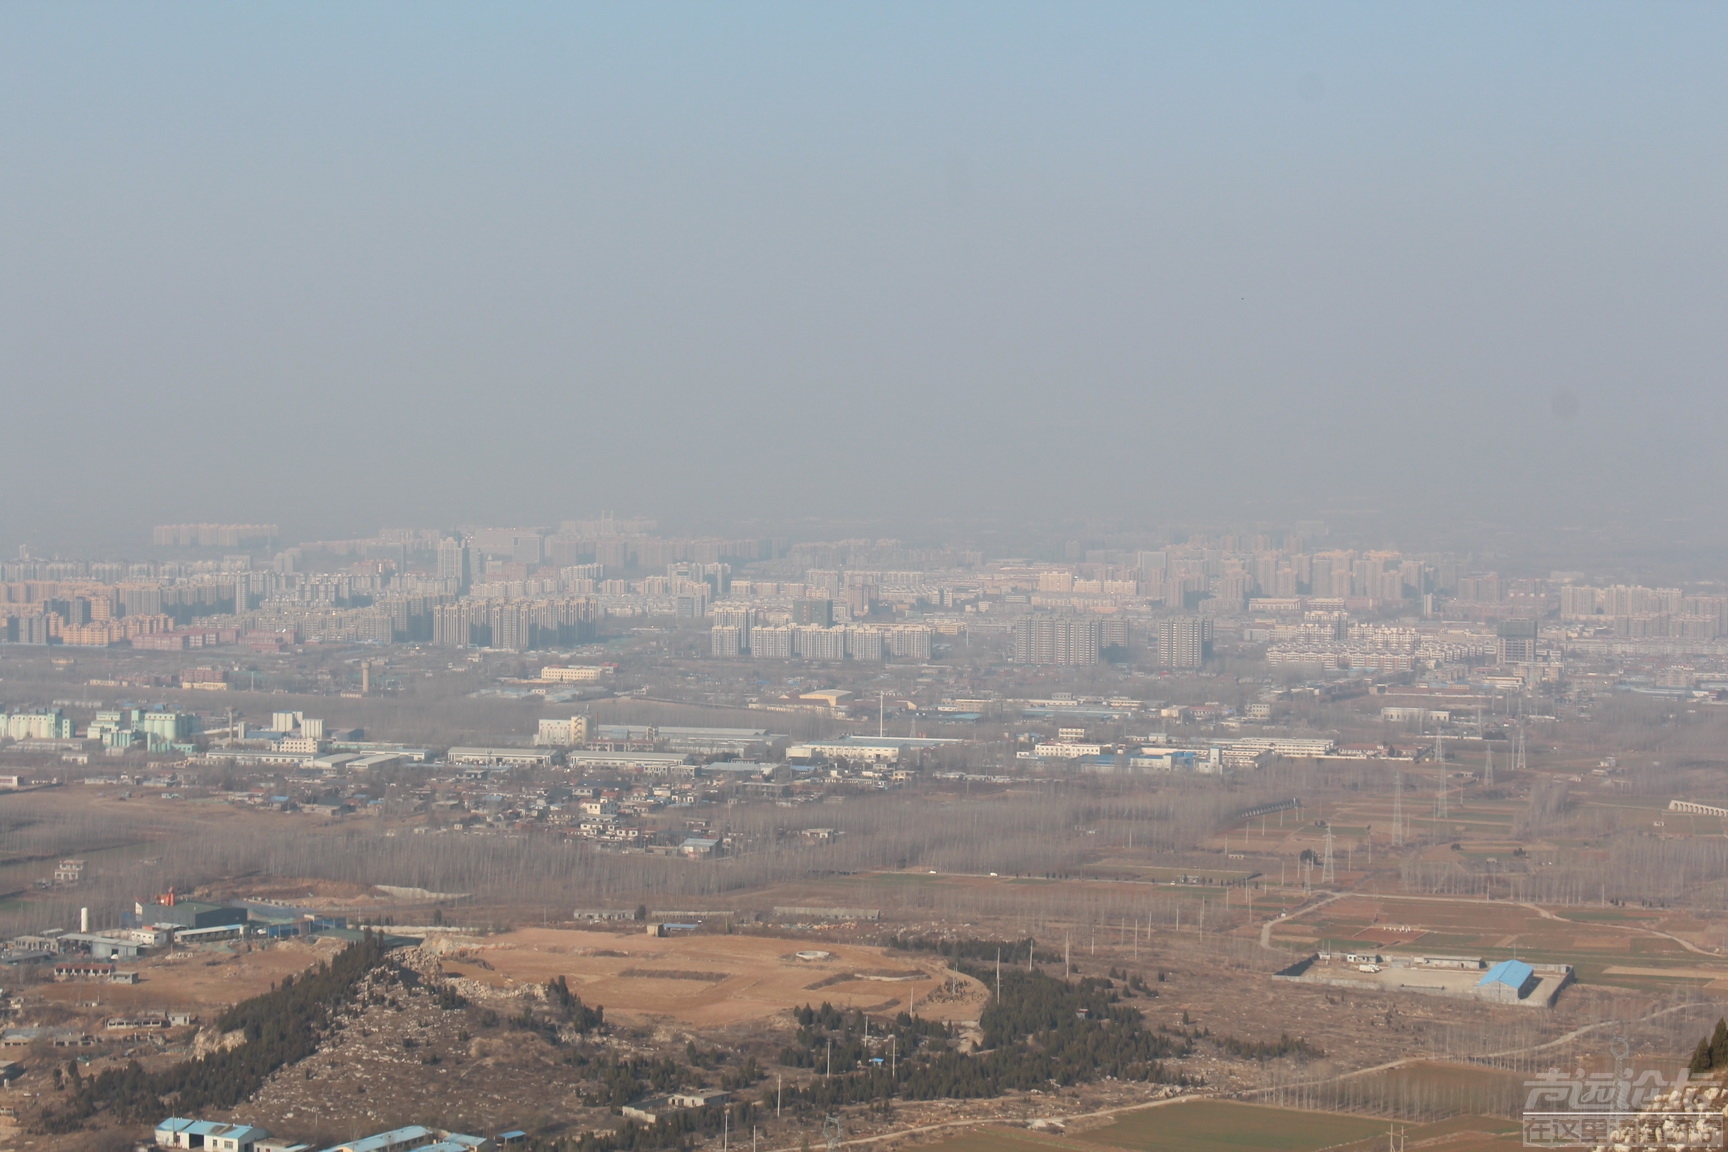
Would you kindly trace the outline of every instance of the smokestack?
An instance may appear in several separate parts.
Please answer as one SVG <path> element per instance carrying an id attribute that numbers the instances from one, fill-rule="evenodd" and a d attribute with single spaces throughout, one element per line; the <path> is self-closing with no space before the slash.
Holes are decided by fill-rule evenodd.
<path id="1" fill-rule="evenodd" d="M 81 907 L 80 912 L 80 925 L 79 929 L 80 933 L 88 934 L 90 930 L 90 924 L 89 911 L 88 907 Z"/>

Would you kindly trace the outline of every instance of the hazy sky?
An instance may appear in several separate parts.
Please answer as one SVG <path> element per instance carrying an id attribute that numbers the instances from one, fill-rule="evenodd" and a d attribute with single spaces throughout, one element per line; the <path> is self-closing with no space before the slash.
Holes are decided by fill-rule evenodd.
<path id="1" fill-rule="evenodd" d="M 825 514 L 888 520 L 1097 514 L 1151 520 L 1311 515 L 1351 505 L 1432 515 L 1710 514 L 1728 478 L 1725 247 L 1728 7 L 1720 4 L 973 4 L 0 4 L 0 543 L 136 538 L 166 519 L 277 520 L 293 533 L 360 534 L 385 523 L 544 522 L 605 507 L 686 523 Z"/>

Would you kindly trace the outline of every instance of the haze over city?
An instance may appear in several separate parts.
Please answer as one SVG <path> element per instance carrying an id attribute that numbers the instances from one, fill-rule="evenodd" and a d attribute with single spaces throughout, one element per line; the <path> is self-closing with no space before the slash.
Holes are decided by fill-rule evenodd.
<path id="1" fill-rule="evenodd" d="M 600 506 L 687 522 L 846 517 L 902 531 L 955 517 L 1059 519 L 1088 513 L 1151 523 L 1317 515 L 1342 501 L 1433 523 L 1705 514 L 1721 475 L 1723 104 L 1716 6 L 1041 5 L 349 7 L 70 6 L 12 6 L 0 15 L 0 143 L 8 157 L 0 224 L 0 372 L 22 425 L 0 464 L 8 491 L 0 544 L 119 544 L 144 520 L 272 520 L 311 536 L 352 535 L 381 523 L 545 522 Z"/>
<path id="2" fill-rule="evenodd" d="M 750 1151 L 1391 1152 L 1724 1148 L 1728 1127 L 1728 541 L 1724 489 L 1724 7 L 1670 4 L 209 4 L 0 6 L 0 1091 L 0 1152 L 709 1152 Z"/>

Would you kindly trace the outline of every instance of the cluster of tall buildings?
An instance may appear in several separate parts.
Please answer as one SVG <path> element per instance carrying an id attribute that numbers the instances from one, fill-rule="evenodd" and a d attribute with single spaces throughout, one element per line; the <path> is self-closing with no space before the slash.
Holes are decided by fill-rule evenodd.
<path id="1" fill-rule="evenodd" d="M 590 642 L 597 636 L 598 612 L 592 600 L 576 598 L 559 600 L 491 601 L 468 599 L 436 605 L 431 612 L 431 644 L 448 647 L 487 647 L 522 651 L 542 648 L 565 647 Z"/>
<path id="2" fill-rule="evenodd" d="M 1018 664 L 1056 666 L 1081 666 L 1099 663 L 1110 649 L 1126 650 L 1130 641 L 1130 622 L 1124 616 L 1028 615 L 1016 619 L 1012 626 L 1012 660 Z M 1160 667 L 1175 669 L 1199 669 L 1212 650 L 1213 620 L 1196 616 L 1178 616 L 1156 619 L 1149 628 L 1153 662 Z"/>
<path id="3" fill-rule="evenodd" d="M 157 525 L 152 532 L 153 544 L 159 547 L 194 548 L 232 548 L 271 547 L 280 536 L 279 526 L 272 524 L 234 524 L 198 523 L 193 524 Z"/>
<path id="4" fill-rule="evenodd" d="M 832 602 L 818 597 L 794 601 L 789 612 L 776 612 L 738 603 L 717 604 L 709 611 L 711 655 L 721 658 L 798 659 L 817 661 L 880 661 L 890 658 L 926 661 L 931 658 L 934 630 L 925 624 L 834 624 Z"/>
<path id="5" fill-rule="evenodd" d="M 0 642 L 180 650 L 238 643 L 264 651 L 299 643 L 408 643 L 521 650 L 568 647 L 594 639 L 607 618 L 656 618 L 706 632 L 713 657 L 831 661 L 928 660 L 937 635 L 999 638 L 1017 664 L 1073 668 L 1128 657 L 1168 669 L 1203 667 L 1222 628 L 1225 642 L 1263 643 L 1270 663 L 1397 672 L 1486 662 L 1530 666 L 1562 649 L 1599 654 L 1706 650 L 1728 634 L 1728 598 L 1628 585 L 1589 587 L 1579 573 L 1510 578 L 1445 555 L 1315 547 L 1322 524 L 1289 536 L 1224 534 L 1147 547 L 1069 542 L 1061 560 L 995 559 L 962 547 L 913 547 L 892 539 L 801 542 L 759 537 L 661 537 L 651 521 L 604 516 L 545 527 L 387 530 L 363 539 L 311 541 L 278 550 L 274 524 L 162 524 L 151 533 L 156 548 L 188 551 L 144 561 L 21 560 L 0 563 Z M 1559 616 L 1559 627 L 1545 633 L 1525 623 Z"/>

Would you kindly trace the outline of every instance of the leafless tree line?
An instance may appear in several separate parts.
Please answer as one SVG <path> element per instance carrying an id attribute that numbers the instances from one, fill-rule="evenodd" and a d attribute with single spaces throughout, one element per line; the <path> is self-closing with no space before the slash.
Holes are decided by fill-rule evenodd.
<path id="1" fill-rule="evenodd" d="M 385 833 L 379 820 L 356 820 L 333 826 L 290 815 L 239 816 L 190 804 L 169 811 L 139 807 L 137 817 L 83 811 L 68 793 L 12 796 L 0 812 L 0 873 L 16 889 L 49 872 L 60 855 L 80 855 L 91 860 L 86 882 L 0 911 L 0 922 L 14 931 L 68 921 L 82 905 L 109 922 L 122 910 L 171 886 L 183 891 L 229 876 L 296 877 L 369 885 L 387 884 L 469 894 L 476 909 L 498 906 L 562 908 L 691 900 L 739 902 L 747 892 L 800 881 L 915 868 L 957 873 L 1066 877 L 1079 875 L 1104 838 L 1122 836 L 1132 824 L 1137 842 L 1171 849 L 1175 864 L 1232 811 L 1260 796 L 1202 786 L 1137 793 L 1089 790 L 942 804 L 914 792 L 863 796 L 817 807 L 742 806 L 717 812 L 719 829 L 735 836 L 742 848 L 734 858 L 704 861 L 602 851 L 578 842 L 537 834 Z M 1128 919 L 1172 925 L 1182 917 L 1180 901 L 1149 886 L 1146 898 L 1027 892 L 1045 920 L 1059 910 L 1064 923 L 1083 914 L 1102 927 Z M 923 901 L 922 889 L 877 880 L 861 886 L 874 904 Z M 939 898 L 956 913 L 981 907 L 977 892 L 957 890 Z M 810 826 L 831 826 L 840 834 L 830 843 L 807 843 L 796 833 Z M 1216 867 L 1216 853 L 1197 856 Z"/>

